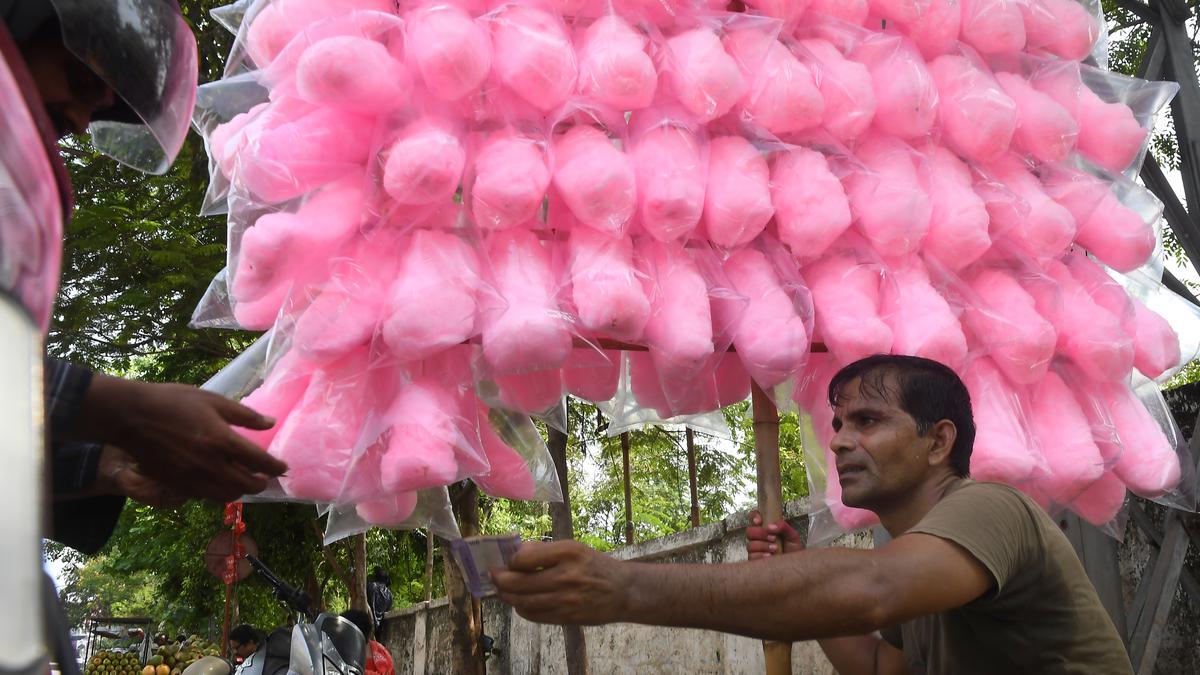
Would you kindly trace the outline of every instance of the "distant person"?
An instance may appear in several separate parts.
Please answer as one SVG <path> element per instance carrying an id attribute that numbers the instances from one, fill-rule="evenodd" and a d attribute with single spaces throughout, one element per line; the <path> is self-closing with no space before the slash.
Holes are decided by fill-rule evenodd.
<path id="1" fill-rule="evenodd" d="M 387 611 L 393 607 L 393 595 L 390 589 L 391 579 L 389 574 L 380 566 L 375 566 L 367 585 L 368 605 L 370 609 L 373 621 L 373 626 L 377 634 L 381 634 L 382 623 Z"/>
<path id="2" fill-rule="evenodd" d="M 355 624 L 363 634 L 367 641 L 367 652 L 364 664 L 365 675 L 395 675 L 392 657 L 386 648 L 379 642 L 373 639 L 372 617 L 366 611 L 355 609 L 350 609 L 339 615 Z"/>
<path id="3" fill-rule="evenodd" d="M 229 635 L 229 642 L 234 661 L 238 664 L 234 675 L 240 675 L 245 672 L 249 672 L 259 659 L 265 658 L 265 649 L 266 639 L 264 633 L 247 624 L 242 624 L 233 629 Z"/>

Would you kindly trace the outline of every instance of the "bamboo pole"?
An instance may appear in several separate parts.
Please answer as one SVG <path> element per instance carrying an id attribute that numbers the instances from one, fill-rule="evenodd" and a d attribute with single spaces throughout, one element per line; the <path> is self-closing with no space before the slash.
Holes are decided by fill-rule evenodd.
<path id="1" fill-rule="evenodd" d="M 758 509 L 765 523 L 776 522 L 783 518 L 780 463 L 779 456 L 779 417 L 777 409 L 769 395 L 756 384 L 752 384 L 752 402 L 754 427 L 758 497 Z M 763 641 L 763 645 L 767 675 L 791 675 L 791 645 L 787 643 Z"/>
<path id="2" fill-rule="evenodd" d="M 623 479 L 625 522 L 624 532 L 626 545 L 632 545 L 634 541 L 634 529 L 632 513 L 631 497 L 630 454 L 630 437 L 628 431 L 620 434 L 620 440 L 622 452 Z"/>
<path id="3" fill-rule="evenodd" d="M 700 509 L 698 497 L 697 474 L 697 465 L 696 460 L 693 430 L 689 427 L 685 431 L 689 477 L 689 482 L 691 513 L 691 524 L 693 528 L 700 526 Z"/>
<path id="4" fill-rule="evenodd" d="M 564 434 L 551 426 L 548 430 L 547 446 L 555 465 L 562 491 L 563 501 L 550 504 L 550 509 L 554 539 L 559 540 L 573 539 L 573 525 L 572 521 L 566 452 L 568 437 Z M 562 629 L 567 671 L 567 675 L 589 675 L 589 668 L 585 635 L 581 627 L 576 625 L 563 625 Z"/>

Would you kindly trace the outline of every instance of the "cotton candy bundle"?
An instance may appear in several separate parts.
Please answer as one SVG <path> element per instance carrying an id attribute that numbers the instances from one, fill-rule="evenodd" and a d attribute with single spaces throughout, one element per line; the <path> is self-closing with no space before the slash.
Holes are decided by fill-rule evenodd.
<path id="1" fill-rule="evenodd" d="M 987 357 L 975 360 L 962 376 L 969 391 L 976 428 L 975 440 L 971 457 L 971 474 L 976 480 L 997 481 L 1012 484 L 1021 484 L 1031 479 L 1039 465 L 1039 461 L 1024 423 L 1016 394 L 995 365 Z"/>
<path id="2" fill-rule="evenodd" d="M 655 368 L 663 385 L 672 384 L 671 391 L 666 392 L 669 405 L 673 405 L 683 397 L 691 381 L 714 353 L 711 310 L 707 284 L 696 265 L 681 246 L 661 244 L 650 241 L 642 244 L 639 250 L 641 261 L 640 267 L 651 306 L 651 314 L 645 328 L 645 336 Z"/>
<path id="3" fill-rule="evenodd" d="M 943 55 L 932 61 L 928 66 L 939 91 L 939 121 L 948 147 L 967 159 L 982 162 L 994 161 L 1007 151 L 1017 125 L 1017 106 L 992 77 L 964 57 L 956 55 Z"/>
<path id="4" fill-rule="evenodd" d="M 459 407 L 446 389 L 431 381 L 414 381 L 401 386 L 384 418 L 390 427 L 390 438 L 380 460 L 380 478 L 384 489 L 390 492 L 405 492 L 453 482 L 458 475 L 458 466 L 455 456 L 455 444 L 460 440 L 453 414 Z"/>
<path id="5" fill-rule="evenodd" d="M 396 359 L 404 362 L 423 359 L 466 340 L 475 334 L 477 323 L 477 290 L 480 283 L 479 263 L 475 251 L 453 233 L 430 230 L 417 230 L 400 256 L 397 278 L 387 293 L 387 307 L 381 329 L 382 338 Z"/>
<path id="6" fill-rule="evenodd" d="M 824 114 L 824 103 L 811 71 L 802 63 L 779 41 L 757 29 L 744 29 L 729 33 L 723 42 L 730 55 L 738 62 L 749 89 L 741 105 L 744 116 L 777 136 L 805 130 L 820 125 Z"/>
<path id="7" fill-rule="evenodd" d="M 978 260 L 991 246 L 989 227 L 990 218 L 984 202 L 973 189 L 971 171 L 965 164 L 944 147 L 931 145 L 925 151 L 930 177 L 929 193 L 931 208 L 929 230 L 924 242 L 925 252 L 947 270 L 957 271 Z"/>
<path id="8" fill-rule="evenodd" d="M 1020 7 L 1022 0 L 959 0 L 962 7 L 962 18 L 960 39 L 983 54 L 1003 54 L 1019 52 L 1026 45 L 1026 36 L 1024 20 Z"/>
<path id="9" fill-rule="evenodd" d="M 842 184 L 832 172 L 824 156 L 818 152 L 803 148 L 795 148 L 774 157 L 771 168 L 771 195 L 780 237 L 798 260 L 810 260 L 820 257 L 851 225 L 850 209 Z"/>
<path id="10" fill-rule="evenodd" d="M 388 195 L 399 204 L 408 206 L 429 205 L 446 202 L 452 198 L 461 181 L 466 161 L 465 150 L 459 137 L 448 125 L 435 119 L 422 119 L 410 125 L 387 150 L 383 171 L 383 186 Z"/>
<path id="11" fill-rule="evenodd" d="M 704 210 L 705 196 L 709 170 L 702 156 L 698 139 L 689 129 L 669 124 L 662 124 L 649 129 L 637 140 L 633 153 L 638 185 L 641 225 L 649 235 L 662 242 L 671 242 L 691 233 L 699 223 Z"/>
<path id="12" fill-rule="evenodd" d="M 892 352 L 925 357 L 955 367 L 963 363 L 967 354 L 967 342 L 957 317 L 944 298 L 932 285 L 922 265 L 912 264 L 892 271 L 891 278 L 880 288 L 880 310 L 893 335 Z"/>
<path id="13" fill-rule="evenodd" d="M 860 63 L 846 59 L 831 43 L 820 39 L 800 40 L 800 44 L 812 57 L 812 66 L 824 106 L 823 127 L 836 138 L 846 141 L 856 138 L 869 128 L 875 116 L 877 105 L 870 71 Z"/>
<path id="14" fill-rule="evenodd" d="M 1016 279 L 1005 271 L 994 269 L 983 269 L 970 281 L 970 290 L 976 296 L 968 304 L 963 318 L 974 339 L 988 349 L 990 358 L 1011 382 L 1018 384 L 1031 384 L 1043 379 L 1054 353 L 1057 336 L 1053 326 L 1037 312 L 1035 301 Z"/>
<path id="15" fill-rule="evenodd" d="M 495 382 L 499 389 L 500 406 L 510 410 L 534 414 L 544 414 L 558 407 L 565 391 L 562 373 L 557 369 L 546 369 L 496 376 Z"/>
<path id="16" fill-rule="evenodd" d="M 1050 198 L 1037 178 L 1031 174 L 1024 162 L 1012 155 L 1007 155 L 987 166 L 986 170 L 1002 187 L 986 184 L 977 186 L 990 214 L 993 239 L 1004 237 L 1014 242 L 1029 255 L 1038 258 L 1055 257 L 1067 248 L 1076 234 L 1077 223 L 1069 210 Z"/>
<path id="17" fill-rule="evenodd" d="M 725 50 L 718 36 L 711 29 L 699 28 L 678 34 L 668 39 L 667 45 L 671 53 L 673 69 L 667 73 L 680 103 L 701 122 L 708 122 L 729 112 L 746 94 L 747 84 L 737 63 Z"/>
<path id="18" fill-rule="evenodd" d="M 1181 472 L 1179 457 L 1164 435 L 1161 428 L 1134 393 L 1124 383 L 1095 383 L 1094 392 L 1107 407 L 1121 444 L 1121 452 L 1113 469 L 1133 493 L 1148 498 L 1156 498 L 1175 488 L 1179 483 Z"/>
<path id="19" fill-rule="evenodd" d="M 637 193 L 635 173 L 632 160 L 614 146 L 611 140 L 599 129 L 589 126 L 576 126 L 554 142 L 555 161 L 554 184 L 573 213 L 583 224 L 615 236 L 620 236 L 637 207 Z"/>
<path id="20" fill-rule="evenodd" d="M 1143 265 L 1150 257 L 1157 243 L 1154 231 L 1141 215 L 1121 203 L 1108 184 L 1088 174 L 1071 171 L 1057 171 L 1044 181 L 1044 190 L 1072 214 L 1079 226 L 1075 237 L 1076 241 L 1103 262 L 1122 272 L 1129 272 Z"/>
<path id="21" fill-rule="evenodd" d="M 866 40 L 850 55 L 853 59 L 866 66 L 871 74 L 877 104 L 874 119 L 875 129 L 907 140 L 928 135 L 937 117 L 938 95 L 936 85 L 921 55 L 910 42 L 897 36 L 876 36 Z"/>
<path id="22" fill-rule="evenodd" d="M 1019 5 L 1023 16 L 1028 49 L 1042 49 L 1064 59 L 1079 61 L 1087 57 L 1098 39 L 1100 30 L 1099 22 L 1081 3 L 1074 0 L 1029 0 Z"/>
<path id="23" fill-rule="evenodd" d="M 406 14 L 405 44 L 407 60 L 416 65 L 428 90 L 439 99 L 450 101 L 458 100 L 480 87 L 490 72 L 492 62 L 491 43 L 487 32 L 464 11 L 452 4 L 431 4 Z"/>
<path id="24" fill-rule="evenodd" d="M 289 43 L 307 27 L 335 17 L 357 11 L 394 12 L 394 3 L 389 0 L 348 0 L 332 4 L 323 0 L 279 0 L 262 6 L 261 11 L 254 15 L 246 35 L 246 47 L 249 54 L 259 68 L 267 68 Z"/>
<path id="25" fill-rule="evenodd" d="M 851 257 L 842 255 L 827 257 L 805 268 L 805 279 L 809 284 L 816 307 L 816 325 L 820 336 L 835 359 L 845 364 L 873 354 L 890 352 L 893 341 L 892 331 L 879 315 L 879 295 L 880 275 L 878 270 L 860 263 Z"/>
<path id="26" fill-rule="evenodd" d="M 928 230 L 932 211 L 929 197 L 919 172 L 919 157 L 911 147 L 896 138 L 875 134 L 868 138 L 858 147 L 857 156 L 866 169 L 855 173 L 847 180 L 847 192 L 852 213 L 856 216 L 862 232 L 881 255 L 898 256 L 917 250 Z"/>
<path id="27" fill-rule="evenodd" d="M 1122 381 L 1127 379 L 1133 366 L 1134 354 L 1133 341 L 1122 329 L 1120 318 L 1095 303 L 1085 288 L 1072 275 L 1060 261 L 1049 261 L 1046 265 L 1047 274 L 1057 283 L 1057 297 L 1046 297 L 1051 294 L 1046 285 L 1032 285 L 1031 291 L 1037 301 L 1039 313 L 1054 324 L 1057 335 L 1057 352 L 1074 362 L 1089 378 L 1104 381 Z"/>
<path id="28" fill-rule="evenodd" d="M 747 0 L 746 5 L 765 15 L 781 19 L 787 22 L 793 22 L 802 16 L 812 0 Z"/>
<path id="29" fill-rule="evenodd" d="M 627 239 L 616 239 L 587 228 L 577 228 L 572 232 L 569 243 L 572 297 L 583 327 L 596 334 L 623 341 L 636 342 L 641 338 L 650 314 L 650 305 L 633 265 L 633 243 Z"/>
<path id="30" fill-rule="evenodd" d="M 774 213 L 770 189 L 770 172 L 766 159 L 750 142 L 739 136 L 721 136 L 711 140 L 708 185 L 705 198 L 704 221 L 708 239 L 717 245 L 731 248 L 747 244 L 760 234 Z"/>
<path id="31" fill-rule="evenodd" d="M 563 366 L 563 377 L 567 391 L 572 395 L 585 400 L 595 402 L 610 401 L 616 396 L 621 374 L 621 365 L 619 353 L 605 353 L 590 349 L 575 349 Z"/>
<path id="32" fill-rule="evenodd" d="M 753 249 L 742 249 L 729 256 L 724 265 L 724 271 L 736 290 L 749 300 L 735 330 L 733 342 L 739 358 L 755 381 L 765 389 L 775 386 L 800 369 L 808 352 L 810 338 L 803 319 L 796 311 L 795 304 L 781 285 L 766 256 Z"/>
<path id="33" fill-rule="evenodd" d="M 620 110 L 635 110 L 647 107 L 652 103 L 657 89 L 657 74 L 654 64 L 646 51 L 648 39 L 616 15 L 607 15 L 597 20 L 584 32 L 579 50 L 580 91 L 584 94 L 595 98 L 604 104 Z"/>
<path id="34" fill-rule="evenodd" d="M 521 224 L 535 217 L 550 183 L 551 177 L 541 150 L 531 140 L 508 134 L 493 135 L 483 146 L 474 161 L 475 180 L 471 190 L 472 211 L 476 221 L 482 228 L 505 229 Z"/>
<path id="35" fill-rule="evenodd" d="M 1056 372 L 1050 370 L 1040 381 L 1031 386 L 1031 400 L 1030 419 L 1032 429 L 1041 446 L 1047 450 L 1045 457 L 1049 474 L 1039 480 L 1039 487 L 1052 499 L 1063 504 L 1069 503 L 1083 492 L 1102 475 L 1104 467 L 1100 452 L 1094 440 L 1090 426 L 1072 391 Z"/>
<path id="36" fill-rule="evenodd" d="M 916 17 L 904 20 L 898 20 L 901 29 L 917 46 L 926 58 L 930 59 L 949 52 L 957 43 L 960 32 L 962 17 L 962 11 L 957 0 L 924 0 L 917 5 L 922 5 Z"/>
<path id="37" fill-rule="evenodd" d="M 494 292 L 485 294 L 485 307 L 481 307 L 483 356 L 500 375 L 540 369 L 550 365 L 556 366 L 565 361 L 571 349 L 572 339 L 566 323 L 558 313 L 555 298 L 557 290 L 548 252 L 531 232 L 517 229 L 496 233 L 487 247 L 493 275 Z"/>
<path id="38" fill-rule="evenodd" d="M 1004 91 L 1015 102 L 1017 113 L 1017 125 L 1013 139 L 1015 148 L 1041 161 L 1052 162 L 1064 159 L 1075 146 L 1079 136 L 1079 126 L 1067 111 L 1052 98 L 1038 91 L 1019 75 L 1007 72 L 999 72 L 994 75 Z"/>
<path id="39" fill-rule="evenodd" d="M 480 403 L 476 403 L 477 421 L 480 440 L 490 468 L 486 476 L 477 476 L 472 479 L 486 494 L 507 499 L 530 500 L 535 498 L 537 486 L 522 456 L 500 438 L 489 421 L 488 408 Z"/>
<path id="40" fill-rule="evenodd" d="M 494 46 L 493 67 L 505 85 L 538 110 L 549 111 L 567 101 L 575 86 L 578 73 L 575 51 L 561 23 L 553 16 L 536 8 L 513 4 L 502 8 L 493 20 L 492 38 Z"/>
<path id="41" fill-rule="evenodd" d="M 411 88 L 411 82 L 403 63 L 393 58 L 383 44 L 366 38 L 353 36 L 340 36 L 319 41 L 306 49 L 297 64 L 296 85 L 298 94 L 307 101 L 372 114 L 385 112 L 401 105 Z"/>
<path id="42" fill-rule="evenodd" d="M 812 0 L 810 6 L 810 12 L 824 14 L 855 25 L 860 25 L 864 23 L 870 10 L 867 0 Z"/>

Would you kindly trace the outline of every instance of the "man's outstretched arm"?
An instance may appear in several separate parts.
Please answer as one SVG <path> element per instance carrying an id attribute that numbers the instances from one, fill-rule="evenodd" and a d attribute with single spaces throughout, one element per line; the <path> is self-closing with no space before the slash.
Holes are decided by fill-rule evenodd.
<path id="1" fill-rule="evenodd" d="M 904 535 L 878 550 L 828 549 L 801 552 L 760 561 L 722 565 L 633 563 L 618 561 L 575 542 L 525 543 L 506 569 L 495 570 L 493 575 L 501 597 L 527 619 L 547 623 L 590 625 L 617 622 L 709 629 L 768 640 L 795 641 L 865 634 L 918 617 L 961 606 L 985 593 L 993 582 L 985 567 L 959 546 L 930 535 Z"/>

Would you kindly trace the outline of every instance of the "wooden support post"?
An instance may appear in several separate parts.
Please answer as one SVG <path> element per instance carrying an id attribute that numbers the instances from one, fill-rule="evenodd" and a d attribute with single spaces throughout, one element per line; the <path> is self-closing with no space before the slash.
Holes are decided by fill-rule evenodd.
<path id="1" fill-rule="evenodd" d="M 632 545 L 634 541 L 634 529 L 632 512 L 630 464 L 630 436 L 628 432 L 620 434 L 620 441 L 622 453 L 623 479 L 624 503 L 624 532 L 626 545 Z"/>
<path id="2" fill-rule="evenodd" d="M 1148 585 L 1148 596 L 1141 612 L 1133 626 L 1129 648 L 1130 657 L 1137 675 L 1152 675 L 1165 628 L 1173 602 L 1188 547 L 1188 538 L 1177 510 L 1169 509 L 1164 524 L 1164 543 L 1148 579 L 1142 581 Z"/>
<path id="3" fill-rule="evenodd" d="M 551 427 L 548 430 L 547 446 L 556 467 L 563 498 L 562 503 L 550 503 L 553 536 L 557 540 L 573 539 L 573 530 L 566 456 L 567 435 Z M 589 675 L 585 636 L 580 626 L 562 626 L 568 675 Z"/>
<path id="4" fill-rule="evenodd" d="M 434 535 L 428 530 L 426 530 L 426 551 L 425 580 L 424 584 L 425 590 L 425 602 L 428 604 L 432 600 L 433 594 L 433 571 L 434 549 Z"/>
<path id="5" fill-rule="evenodd" d="M 779 414 L 769 395 L 756 385 L 752 383 L 752 402 L 754 426 L 758 497 L 758 509 L 765 523 L 775 522 L 783 518 L 780 462 L 779 457 Z M 766 665 L 766 675 L 791 675 L 791 643 L 764 642 L 763 646 Z"/>
<path id="6" fill-rule="evenodd" d="M 1129 635 L 1126 623 L 1126 615 L 1118 557 L 1118 542 L 1094 526 L 1081 520 L 1075 513 L 1068 513 L 1060 520 L 1060 524 L 1072 545 L 1101 601 L 1122 638 L 1127 641 Z"/>
<path id="7" fill-rule="evenodd" d="M 482 615 L 480 601 L 469 593 L 461 573 L 450 552 L 450 546 L 443 546 L 443 556 L 451 631 L 451 670 L 456 675 L 484 675 L 486 658 L 482 648 Z M 451 497 L 461 533 L 465 537 L 479 535 L 478 489 L 473 482 L 468 481 L 465 487 Z"/>
<path id="8" fill-rule="evenodd" d="M 695 450 L 693 430 L 689 427 L 685 431 L 689 477 L 689 482 L 691 513 L 691 524 L 693 528 L 700 526 L 700 508 L 698 495 L 697 476 L 697 466 Z"/>

